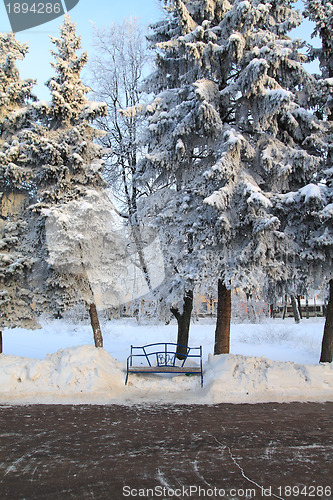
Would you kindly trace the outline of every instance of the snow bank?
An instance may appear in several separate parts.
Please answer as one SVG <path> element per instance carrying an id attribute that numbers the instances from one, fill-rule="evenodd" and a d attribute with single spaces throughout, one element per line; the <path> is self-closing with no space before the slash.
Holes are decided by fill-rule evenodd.
<path id="1" fill-rule="evenodd" d="M 210 355 L 207 363 L 205 376 L 207 388 L 206 398 L 211 402 L 218 403 L 222 402 L 245 403 L 263 402 L 316 401 L 333 401 L 333 364 L 303 365 L 298 363 L 273 361 L 263 357 L 252 357 L 237 355 L 214 356 Z"/>
<path id="2" fill-rule="evenodd" d="M 100 396 L 114 395 L 123 390 L 123 363 L 118 362 L 102 349 L 97 349 L 93 346 L 80 346 L 73 348 L 68 348 L 49 355 L 43 360 L 26 358 L 10 355 L 0 354 L 0 402 L 16 401 L 29 402 L 59 402 L 92 401 Z"/>
<path id="3" fill-rule="evenodd" d="M 125 374 L 125 363 L 118 361 L 104 350 L 85 345 L 80 347 L 68 348 L 49 355 L 43 360 L 26 358 L 10 355 L 0 354 L 0 403 L 68 403 L 75 404 L 84 403 L 107 404 L 169 403 L 180 404 L 213 404 L 225 402 L 240 403 L 303 401 L 333 401 L 333 365 L 326 364 L 316 365 L 304 365 L 293 362 L 272 361 L 266 358 L 233 355 L 209 356 L 204 368 L 204 387 L 200 388 L 200 377 L 180 375 L 130 375 L 128 385 L 124 386 Z"/>

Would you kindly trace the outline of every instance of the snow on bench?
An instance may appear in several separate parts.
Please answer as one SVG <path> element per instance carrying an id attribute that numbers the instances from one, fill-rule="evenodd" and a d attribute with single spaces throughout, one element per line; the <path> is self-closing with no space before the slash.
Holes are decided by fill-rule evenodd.
<path id="1" fill-rule="evenodd" d="M 131 351 L 130 355 L 127 359 L 127 367 L 125 385 L 127 384 L 129 373 L 163 373 L 186 374 L 196 374 L 201 376 L 201 386 L 203 386 L 202 350 L 202 346 L 198 347 L 189 347 L 174 343 L 156 343 L 143 346 L 131 346 Z M 178 348 L 182 348 L 181 352 L 185 352 L 183 359 L 178 360 L 177 357 Z M 199 366 L 189 364 L 191 360 L 199 360 Z"/>

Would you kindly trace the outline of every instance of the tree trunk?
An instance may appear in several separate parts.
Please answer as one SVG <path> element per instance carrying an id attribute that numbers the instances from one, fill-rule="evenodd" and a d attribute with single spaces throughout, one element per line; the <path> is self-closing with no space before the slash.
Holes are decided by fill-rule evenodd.
<path id="1" fill-rule="evenodd" d="M 269 306 L 269 317 L 273 319 L 275 318 L 274 304 L 272 303 L 270 303 Z"/>
<path id="2" fill-rule="evenodd" d="M 0 331 L 0 353 L 4 352 L 3 351 L 3 342 L 2 331 Z"/>
<path id="3" fill-rule="evenodd" d="M 291 301 L 293 312 L 294 318 L 296 323 L 300 323 L 300 315 L 297 304 L 296 299 L 294 295 L 291 295 Z"/>
<path id="4" fill-rule="evenodd" d="M 284 298 L 283 307 L 282 319 L 285 319 L 287 311 L 287 297 L 285 294 Z"/>
<path id="5" fill-rule="evenodd" d="M 103 348 L 103 339 L 102 335 L 96 307 L 95 303 L 92 303 L 89 308 L 89 312 L 90 316 L 91 324 L 93 330 L 95 346 L 97 348 Z"/>
<path id="6" fill-rule="evenodd" d="M 93 331 L 95 347 L 98 348 L 103 348 L 103 339 L 100 325 L 97 310 L 96 305 L 94 301 L 94 293 L 89 280 L 84 261 L 82 247 L 79 241 L 78 246 L 80 253 L 81 262 L 83 274 L 87 280 L 91 295 L 89 302 L 91 301 L 89 308 L 89 312 L 91 324 Z"/>
<path id="7" fill-rule="evenodd" d="M 181 314 L 178 309 L 172 308 L 171 311 L 175 317 L 177 321 L 178 327 L 177 344 L 179 344 L 183 347 L 178 347 L 176 355 L 178 359 L 182 359 L 186 356 L 189 336 L 190 323 L 193 306 L 193 291 L 190 290 L 185 293 L 183 304 L 183 311 Z"/>
<path id="8" fill-rule="evenodd" d="M 297 302 L 300 318 L 301 319 L 303 319 L 302 309 L 301 302 L 301 297 L 299 294 L 297 297 Z"/>
<path id="9" fill-rule="evenodd" d="M 141 268 L 144 275 L 145 280 L 147 284 L 149 291 L 152 292 L 153 290 L 150 278 L 147 264 L 145 259 L 143 247 L 144 246 L 142 240 L 139 228 L 137 222 L 136 217 L 133 223 L 132 219 L 131 221 L 131 225 L 132 235 L 134 240 L 138 255 Z"/>
<path id="10" fill-rule="evenodd" d="M 253 298 L 251 294 L 246 294 L 247 298 L 247 308 L 249 322 L 253 320 L 256 324 L 257 320 L 257 316 L 255 307 L 253 304 Z"/>
<path id="11" fill-rule="evenodd" d="M 331 363 L 333 355 L 333 279 L 331 279 L 329 283 L 329 298 L 326 311 L 326 317 L 323 336 L 320 362 L 326 362 Z"/>
<path id="12" fill-rule="evenodd" d="M 215 355 L 222 354 L 228 354 L 230 351 L 230 334 L 231 312 L 231 290 L 227 290 L 226 286 L 222 280 L 218 280 L 218 297 L 217 318 L 215 334 L 215 340 L 214 353 Z"/>
<path id="13" fill-rule="evenodd" d="M 278 311 L 277 305 L 275 301 L 273 304 L 272 302 L 269 306 L 270 317 L 273 319 L 276 319 Z"/>

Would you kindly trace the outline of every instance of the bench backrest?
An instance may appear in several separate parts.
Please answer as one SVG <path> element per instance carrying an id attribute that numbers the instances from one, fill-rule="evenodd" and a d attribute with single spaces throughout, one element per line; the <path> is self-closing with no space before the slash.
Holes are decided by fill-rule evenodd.
<path id="1" fill-rule="evenodd" d="M 188 358 L 200 358 L 200 363 L 202 360 L 202 347 L 191 347 L 185 346 L 175 343 L 170 343 L 155 343 L 142 346 L 131 346 L 131 353 L 128 359 L 130 362 L 130 366 L 132 366 L 133 358 L 140 358 L 145 360 L 149 366 L 175 366 L 177 355 L 179 348 L 182 348 L 182 353 L 185 351 L 184 357 L 180 360 L 182 361 L 181 366 L 183 366 Z"/>

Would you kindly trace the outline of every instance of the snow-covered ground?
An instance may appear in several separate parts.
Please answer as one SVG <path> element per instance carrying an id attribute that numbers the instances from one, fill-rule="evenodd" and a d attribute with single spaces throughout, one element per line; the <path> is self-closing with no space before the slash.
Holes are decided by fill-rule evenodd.
<path id="1" fill-rule="evenodd" d="M 111 321 L 103 324 L 104 350 L 92 347 L 92 333 L 89 325 L 73 324 L 60 320 L 43 323 L 43 329 L 33 331 L 19 329 L 5 330 L 3 336 L 3 352 L 0 356 L 0 403 L 62 403 L 135 404 L 140 403 L 211 404 L 223 402 L 249 403 L 272 401 L 333 401 L 333 364 L 318 364 L 324 321 L 322 317 L 308 320 L 304 319 L 297 326 L 292 319 L 280 320 L 268 320 L 259 324 L 233 324 L 231 334 L 231 355 L 213 356 L 214 324 L 203 320 L 192 325 L 190 346 L 203 345 L 204 371 L 204 387 L 200 388 L 200 377 L 180 375 L 130 375 L 128 385 L 124 386 L 125 372 L 125 362 L 131 345 L 142 345 L 155 342 L 176 342 L 176 325 L 137 325 L 134 320 Z"/>

